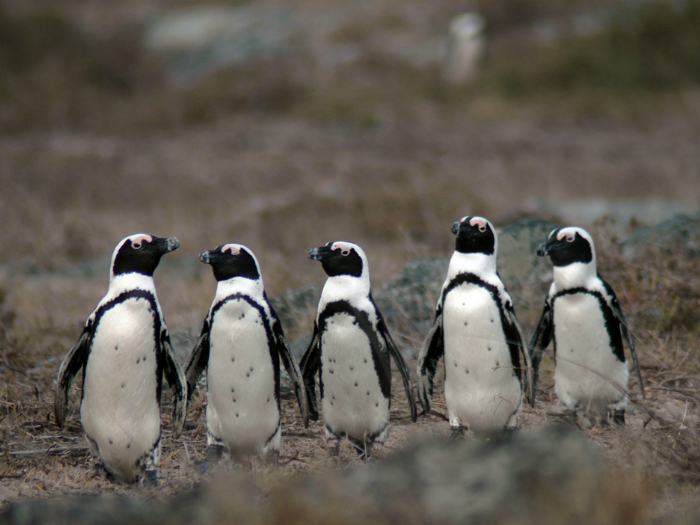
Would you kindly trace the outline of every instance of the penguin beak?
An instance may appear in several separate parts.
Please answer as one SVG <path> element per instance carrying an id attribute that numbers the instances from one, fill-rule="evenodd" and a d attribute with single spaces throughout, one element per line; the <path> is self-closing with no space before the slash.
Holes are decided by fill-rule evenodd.
<path id="1" fill-rule="evenodd" d="M 330 256 L 333 252 L 330 248 L 326 246 L 321 247 L 313 248 L 308 252 L 308 257 L 313 260 L 322 261 Z"/>
<path id="2" fill-rule="evenodd" d="M 166 238 L 161 238 L 152 236 L 153 240 L 150 244 L 152 249 L 163 254 L 171 252 L 179 248 L 180 244 L 178 239 L 176 237 Z"/>
<path id="3" fill-rule="evenodd" d="M 457 221 L 458 222 L 454 222 L 451 228 L 451 232 L 455 235 L 459 235 L 461 222 Z"/>
<path id="4" fill-rule="evenodd" d="M 536 252 L 537 256 L 542 257 L 548 256 L 551 254 L 553 245 L 557 242 L 548 241 L 540 244 L 537 248 Z"/>
<path id="5" fill-rule="evenodd" d="M 200 253 L 199 257 L 200 261 L 206 264 L 211 264 L 212 261 L 211 252 L 207 250 L 205 250 Z"/>

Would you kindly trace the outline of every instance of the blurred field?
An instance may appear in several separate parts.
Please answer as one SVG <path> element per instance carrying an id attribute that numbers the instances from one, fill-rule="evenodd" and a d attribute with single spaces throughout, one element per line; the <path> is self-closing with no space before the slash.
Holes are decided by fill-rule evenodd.
<path id="1" fill-rule="evenodd" d="M 76 403 L 67 433 L 58 433 L 51 416 L 51 383 L 60 362 L 106 288 L 111 249 L 124 236 L 141 231 L 180 238 L 182 248 L 166 258 L 156 274 L 159 298 L 172 334 L 199 326 L 212 298 L 215 282 L 196 254 L 226 242 L 240 242 L 252 248 L 260 261 L 269 295 L 324 278 L 319 266 L 306 258 L 306 249 L 343 238 L 361 244 L 368 255 L 375 288 L 414 256 L 448 255 L 452 249 L 451 223 L 463 215 L 481 214 L 500 225 L 523 214 L 565 220 L 567 204 L 584 199 L 671 201 L 692 210 L 700 201 L 700 1 L 650 2 L 495 0 L 474 1 L 486 18 L 487 47 L 478 79 L 468 86 L 447 86 L 441 81 L 439 60 L 412 60 L 429 43 L 441 45 L 449 20 L 465 6 L 458 1 L 380 0 L 348 3 L 295 0 L 285 5 L 317 17 L 342 11 L 342 24 L 318 28 L 281 58 L 255 60 L 219 70 L 185 84 L 170 79 L 164 61 L 143 47 L 139 22 L 169 7 L 189 8 L 200 2 L 141 0 L 118 2 L 9 0 L 0 5 L 0 471 L 0 505 L 25 497 L 138 490 L 115 486 L 96 477 L 86 455 L 11 455 L 22 450 L 83 445 Z M 639 340 L 640 356 L 648 382 L 648 402 L 627 430 L 588 437 L 603 447 L 613 464 L 642 477 L 652 494 L 644 520 L 659 524 L 679 510 L 699 507 L 700 447 L 697 442 L 700 377 L 698 354 L 700 280 L 696 260 L 676 259 L 653 249 L 642 262 L 621 259 L 613 242 L 647 218 L 640 215 L 632 225 L 601 221 L 594 226 L 604 275 L 616 289 Z M 182 442 L 168 444 L 162 463 L 163 494 L 178 491 L 201 479 L 186 463 L 204 448 L 201 399 Z M 288 476 L 329 465 L 316 428 L 305 434 L 288 405 L 292 436 L 282 438 Z M 525 291 L 515 305 L 528 334 L 533 330 L 542 302 L 539 293 Z M 537 409 L 525 414 L 526 425 L 537 426 L 554 405 L 550 376 Z M 324 63 L 325 49 L 349 44 L 357 53 L 352 61 Z M 396 319 L 403 347 L 417 349 L 424 335 Z M 291 340 L 310 333 L 312 311 L 286 328 Z M 414 433 L 406 421 L 397 421 L 387 452 Z M 588 13 L 599 25 L 579 34 L 574 22 Z M 425 419 L 419 425 L 424 432 L 442 428 L 444 421 Z M 231 1 L 228 6 L 279 6 L 272 2 Z M 391 416 L 407 417 L 400 394 Z"/>

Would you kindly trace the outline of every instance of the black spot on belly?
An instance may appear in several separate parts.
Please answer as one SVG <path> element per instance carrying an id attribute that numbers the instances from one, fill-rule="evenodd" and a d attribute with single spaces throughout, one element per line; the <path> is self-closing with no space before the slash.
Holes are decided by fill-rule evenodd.
<path id="1" fill-rule="evenodd" d="M 131 444 L 129 443 L 127 443 L 126 448 L 129 449 L 130 449 Z"/>
<path id="2" fill-rule="evenodd" d="M 375 407 L 378 407 L 378 402 L 376 402 L 375 405 Z"/>
<path id="3" fill-rule="evenodd" d="M 454 365 L 456 368 L 458 365 L 458 364 L 455 360 Z"/>
<path id="4" fill-rule="evenodd" d="M 490 351 L 492 350 L 492 348 L 489 344 L 489 346 L 487 346 L 487 350 Z"/>
<path id="5" fill-rule="evenodd" d="M 235 388 L 232 387 L 231 389 L 231 393 L 235 393 Z"/>
<path id="6" fill-rule="evenodd" d="M 236 413 L 236 418 L 240 417 L 239 416 L 239 413 Z"/>
<path id="7" fill-rule="evenodd" d="M 367 391 L 366 394 L 368 397 L 370 395 L 370 391 Z"/>
<path id="8" fill-rule="evenodd" d="M 351 372 L 352 371 L 354 370 L 354 366 L 350 366 L 349 368 Z"/>
<path id="9" fill-rule="evenodd" d="M 270 397 L 268 397 L 267 400 L 268 404 L 270 401 Z"/>
<path id="10" fill-rule="evenodd" d="M 366 364 L 367 363 L 367 359 L 365 357 L 364 359 L 364 363 Z"/>
<path id="11" fill-rule="evenodd" d="M 125 387 L 125 383 L 123 381 L 121 384 L 121 388 L 124 388 Z"/>
<path id="12" fill-rule="evenodd" d="M 254 367 L 251 366 L 250 368 L 250 372 L 253 372 L 254 371 Z"/>
<path id="13" fill-rule="evenodd" d="M 329 368 L 329 372 L 330 374 L 334 374 L 334 370 Z"/>
<path id="14" fill-rule="evenodd" d="M 492 323 L 494 323 L 494 319 L 493 318 L 489 321 Z"/>
<path id="15" fill-rule="evenodd" d="M 245 314 L 243 312 L 239 318 L 239 320 L 241 320 L 245 318 Z"/>
<path id="16" fill-rule="evenodd" d="M 231 357 L 231 362 L 235 362 L 235 357 Z"/>
<path id="17" fill-rule="evenodd" d="M 136 364 L 139 364 L 140 363 L 140 359 L 141 358 L 137 359 Z"/>
<path id="18" fill-rule="evenodd" d="M 114 349 L 116 350 L 114 351 L 118 351 L 119 347 L 118 349 L 118 346 L 115 345 Z"/>
<path id="19" fill-rule="evenodd" d="M 234 397 L 232 399 L 234 404 L 235 402 L 236 404 L 236 398 Z"/>
<path id="20" fill-rule="evenodd" d="M 464 326 L 468 326 L 468 322 L 466 320 L 464 323 Z"/>
<path id="21" fill-rule="evenodd" d="M 110 438 L 109 437 L 108 441 L 111 446 L 113 444 L 113 440 Z"/>
<path id="22" fill-rule="evenodd" d="M 469 374 L 469 369 L 465 369 L 465 373 L 468 374 Z"/>
<path id="23" fill-rule="evenodd" d="M 356 387 L 358 387 L 358 382 L 355 382 L 354 385 Z"/>
<path id="24" fill-rule="evenodd" d="M 332 399 L 335 400 L 335 396 L 333 395 L 332 394 Z"/>
<path id="25" fill-rule="evenodd" d="M 498 361 L 496 361 L 496 367 L 500 366 L 500 362 Z"/>
<path id="26" fill-rule="evenodd" d="M 144 356 L 143 359 L 144 363 L 146 361 L 147 357 L 148 356 Z"/>
<path id="27" fill-rule="evenodd" d="M 574 352 L 574 348 L 571 348 L 570 351 L 572 354 Z"/>
<path id="28" fill-rule="evenodd" d="M 250 372 L 247 372 L 246 374 L 246 378 L 247 376 L 249 379 L 250 375 Z"/>

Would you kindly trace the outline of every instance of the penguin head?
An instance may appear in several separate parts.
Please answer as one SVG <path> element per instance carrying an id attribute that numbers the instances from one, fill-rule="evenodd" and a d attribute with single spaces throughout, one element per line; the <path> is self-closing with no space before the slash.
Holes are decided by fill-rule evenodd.
<path id="1" fill-rule="evenodd" d="M 242 245 L 232 243 L 218 246 L 215 250 L 206 250 L 201 252 L 199 257 L 201 262 L 211 265 L 217 282 L 239 277 L 255 280 L 260 280 L 260 273 L 257 261 L 251 250 Z"/>
<path id="2" fill-rule="evenodd" d="M 474 254 L 495 255 L 497 248 L 497 238 L 493 226 L 487 219 L 477 216 L 467 216 L 454 223 L 451 229 L 452 233 L 457 236 L 456 243 L 456 251 L 461 253 L 470 254 Z"/>
<path id="3" fill-rule="evenodd" d="M 135 273 L 152 276 L 159 263 L 162 256 L 167 253 L 175 250 L 181 245 L 176 237 L 162 238 L 147 234 L 141 233 L 126 237 L 117 245 L 113 253 L 111 268 L 111 277 L 131 273 Z"/>
<path id="4" fill-rule="evenodd" d="M 329 277 L 334 277 L 343 275 L 360 278 L 366 272 L 367 260 L 363 250 L 357 245 L 353 243 L 342 241 L 336 241 L 328 243 L 324 246 L 311 249 L 307 254 L 310 259 L 321 261 L 324 270 Z"/>
<path id="5" fill-rule="evenodd" d="M 553 230 L 550 234 L 547 241 L 539 245 L 537 252 L 537 256 L 548 256 L 555 267 L 565 267 L 575 263 L 580 263 L 586 265 L 593 263 L 595 264 L 595 249 L 593 240 L 589 233 L 579 227 L 564 227 Z"/>

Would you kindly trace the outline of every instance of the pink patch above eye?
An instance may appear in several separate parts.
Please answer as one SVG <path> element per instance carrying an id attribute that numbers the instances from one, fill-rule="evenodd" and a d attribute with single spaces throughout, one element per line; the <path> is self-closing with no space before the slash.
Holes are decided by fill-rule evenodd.
<path id="1" fill-rule="evenodd" d="M 227 244 L 229 245 L 225 245 L 222 249 L 222 253 L 224 253 L 228 251 L 233 255 L 238 255 L 240 252 L 240 248 L 237 246 L 233 244 Z"/>
<path id="2" fill-rule="evenodd" d="M 478 226 L 479 230 L 482 232 L 486 231 L 487 225 L 486 221 L 484 219 L 478 218 L 474 218 L 468 223 L 472 226 Z"/>
<path id="3" fill-rule="evenodd" d="M 342 254 L 345 255 L 349 254 L 352 248 L 348 245 L 345 243 L 339 242 L 335 242 L 331 247 L 332 250 L 336 250 L 340 249 Z"/>
<path id="4" fill-rule="evenodd" d="M 575 235 L 571 233 L 572 232 L 565 230 L 563 230 L 559 232 L 557 236 L 557 240 L 560 241 L 565 237 L 568 242 L 572 242 L 574 239 Z"/>
<path id="5" fill-rule="evenodd" d="M 144 234 L 138 234 L 140 235 L 135 235 L 130 238 L 132 246 L 135 248 L 140 248 L 143 243 L 148 242 L 148 243 L 152 242 L 152 238 L 150 235 Z"/>

